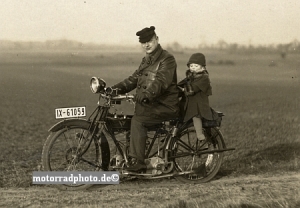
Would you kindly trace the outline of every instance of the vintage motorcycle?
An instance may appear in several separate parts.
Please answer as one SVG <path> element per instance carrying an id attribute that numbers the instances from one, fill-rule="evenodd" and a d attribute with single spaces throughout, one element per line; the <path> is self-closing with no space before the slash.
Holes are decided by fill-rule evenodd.
<path id="1" fill-rule="evenodd" d="M 200 143 L 196 136 L 192 121 L 183 122 L 180 118 L 171 120 L 167 120 L 148 129 L 148 138 L 146 144 L 146 161 L 147 169 L 145 173 L 130 172 L 125 169 L 129 163 L 128 155 L 130 140 L 130 127 L 132 115 L 128 115 L 113 113 L 111 109 L 122 102 L 127 101 L 134 105 L 134 95 L 126 94 L 118 94 L 114 89 L 107 87 L 103 79 L 96 77 L 92 77 L 90 84 L 91 92 L 99 94 L 98 105 L 91 115 L 86 119 L 79 118 L 87 113 L 85 107 L 64 108 L 56 109 L 56 118 L 64 118 L 49 129 L 50 134 L 45 142 L 42 153 L 42 163 L 44 171 L 119 171 L 121 181 L 130 178 L 156 179 L 161 178 L 174 177 L 180 181 L 187 183 L 200 183 L 207 182 L 213 178 L 218 172 L 222 163 L 225 151 L 234 150 L 234 148 L 226 148 L 223 136 L 219 128 L 220 128 L 223 113 L 218 112 L 219 121 L 203 121 L 203 129 L 206 139 L 204 143 Z M 86 189 L 92 186 L 92 184 L 65 184 L 56 186 L 60 189 L 69 190 L 77 190 Z M 207 148 L 202 148 L 205 144 Z"/>

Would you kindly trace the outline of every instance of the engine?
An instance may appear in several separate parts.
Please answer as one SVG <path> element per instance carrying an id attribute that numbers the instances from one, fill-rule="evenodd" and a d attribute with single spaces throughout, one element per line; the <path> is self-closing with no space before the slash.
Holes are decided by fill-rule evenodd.
<path id="1" fill-rule="evenodd" d="M 162 174 L 162 170 L 166 167 L 164 167 L 164 163 L 163 159 L 162 159 L 159 157 L 151 157 L 153 158 L 149 158 L 145 160 L 145 161 L 147 168 L 147 173 L 151 174 L 156 175 Z"/>

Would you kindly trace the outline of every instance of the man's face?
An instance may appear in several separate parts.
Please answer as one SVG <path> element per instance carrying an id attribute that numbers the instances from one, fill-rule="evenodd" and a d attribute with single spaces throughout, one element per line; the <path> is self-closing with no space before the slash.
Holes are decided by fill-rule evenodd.
<path id="1" fill-rule="evenodd" d="M 142 47 L 148 55 L 149 54 L 151 53 L 157 48 L 158 44 L 158 38 L 155 34 L 148 42 L 142 43 L 141 44 Z"/>

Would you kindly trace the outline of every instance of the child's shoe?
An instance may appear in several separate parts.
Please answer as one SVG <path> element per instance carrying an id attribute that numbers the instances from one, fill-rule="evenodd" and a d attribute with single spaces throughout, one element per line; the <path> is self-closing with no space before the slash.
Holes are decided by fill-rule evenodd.
<path id="1" fill-rule="evenodd" d="M 198 140 L 200 141 L 204 141 L 206 138 L 204 134 L 203 133 L 199 135 L 198 136 Z"/>

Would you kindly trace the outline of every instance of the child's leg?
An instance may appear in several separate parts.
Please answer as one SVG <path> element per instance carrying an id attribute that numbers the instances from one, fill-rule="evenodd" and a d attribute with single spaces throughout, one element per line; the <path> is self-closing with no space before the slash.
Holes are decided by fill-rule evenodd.
<path id="1" fill-rule="evenodd" d="M 201 118 L 197 117 L 193 117 L 193 122 L 195 129 L 197 137 L 199 140 L 205 140 L 205 135 L 203 134 L 202 127 L 202 122 Z"/>

